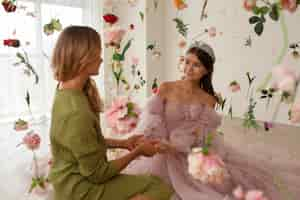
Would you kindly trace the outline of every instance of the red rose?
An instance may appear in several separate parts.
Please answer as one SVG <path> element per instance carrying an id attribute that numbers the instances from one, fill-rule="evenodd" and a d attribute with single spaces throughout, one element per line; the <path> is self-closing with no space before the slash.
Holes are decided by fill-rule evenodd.
<path id="1" fill-rule="evenodd" d="M 155 95 L 156 94 L 158 93 L 158 88 L 156 87 L 157 88 L 153 88 L 152 91 Z"/>
<path id="2" fill-rule="evenodd" d="M 116 23 L 118 20 L 119 19 L 116 15 L 112 14 L 107 14 L 103 16 L 103 18 L 107 24 L 108 23 L 111 24 L 111 25 Z"/>
<path id="3" fill-rule="evenodd" d="M 3 41 L 4 46 L 6 46 L 18 48 L 20 45 L 20 41 L 17 39 L 7 39 Z"/>

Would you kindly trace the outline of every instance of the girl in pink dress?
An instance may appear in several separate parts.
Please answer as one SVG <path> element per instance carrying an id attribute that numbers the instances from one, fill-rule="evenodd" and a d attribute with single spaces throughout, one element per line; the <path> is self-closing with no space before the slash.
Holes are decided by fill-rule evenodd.
<path id="1" fill-rule="evenodd" d="M 274 200 L 283 200 L 288 199 L 276 185 L 274 179 L 286 173 L 273 168 L 263 161 L 253 160 L 233 150 L 224 143 L 221 135 L 216 133 L 216 129 L 221 123 L 221 117 L 215 110 L 216 98 L 212 83 L 213 68 L 215 60 L 215 56 L 211 47 L 206 44 L 197 42 L 190 47 L 185 57 L 184 70 L 184 80 L 163 83 L 160 87 L 157 94 L 150 98 L 145 108 L 138 126 L 135 132 L 144 134 L 146 138 L 159 140 L 157 147 L 160 153 L 151 158 L 143 158 L 134 162 L 127 168 L 126 172 L 135 174 L 148 173 L 159 176 L 169 183 L 174 189 L 176 193 L 171 200 L 213 200 L 234 199 L 232 194 L 234 189 L 240 186 L 245 190 L 262 190 L 266 199 L 258 196 L 250 200 L 261 200 L 265 199 Z M 213 133 L 214 137 L 212 147 L 213 151 L 221 157 L 225 164 L 227 174 L 222 184 L 211 184 L 203 183 L 191 176 L 188 171 L 188 163 L 187 158 L 193 147 L 201 147 L 204 143 L 205 139 L 209 133 Z M 284 178 L 290 191 L 294 193 L 296 198 L 300 198 L 300 170 L 296 166 L 292 176 L 285 175 Z"/>

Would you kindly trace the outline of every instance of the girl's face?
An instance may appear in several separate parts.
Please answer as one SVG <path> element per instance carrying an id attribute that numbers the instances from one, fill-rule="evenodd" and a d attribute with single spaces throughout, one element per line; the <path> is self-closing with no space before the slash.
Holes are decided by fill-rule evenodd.
<path id="1" fill-rule="evenodd" d="M 196 81 L 200 81 L 201 78 L 207 74 L 207 70 L 195 54 L 189 53 L 188 53 L 185 58 L 184 67 L 184 71 L 185 79 L 187 80 Z"/>

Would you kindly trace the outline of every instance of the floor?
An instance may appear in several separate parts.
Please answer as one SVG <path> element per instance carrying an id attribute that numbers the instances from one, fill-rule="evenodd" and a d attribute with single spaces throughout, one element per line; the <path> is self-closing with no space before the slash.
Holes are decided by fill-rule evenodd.
<path id="1" fill-rule="evenodd" d="M 266 132 L 262 129 L 255 131 L 254 130 L 246 131 L 241 127 L 241 120 L 237 119 L 232 120 L 228 119 L 224 119 L 222 127 L 220 129 L 224 134 L 224 138 L 226 143 L 250 156 L 252 156 L 266 160 L 280 168 L 291 169 L 291 174 L 296 169 L 300 173 L 300 128 L 286 125 L 276 125 L 271 131 Z M 17 132 L 13 130 L 13 125 L 9 123 L 4 124 L 0 124 L 0 152 L 2 152 L 2 156 L 0 156 L 0 192 L 1 196 L 0 199 L 7 200 L 13 200 L 46 199 L 33 196 L 28 196 L 28 190 L 30 183 L 32 160 L 32 153 L 23 146 L 16 147 L 21 141 L 26 132 Z M 46 156 L 49 150 L 48 146 L 49 142 L 48 136 L 49 130 L 49 121 L 43 121 L 43 122 L 33 125 L 32 128 L 41 135 L 42 140 L 41 147 L 37 153 L 38 157 Z"/>

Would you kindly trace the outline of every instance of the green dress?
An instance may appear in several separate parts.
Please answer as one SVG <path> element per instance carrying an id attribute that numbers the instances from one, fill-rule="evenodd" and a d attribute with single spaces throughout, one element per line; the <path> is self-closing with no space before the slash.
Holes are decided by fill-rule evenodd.
<path id="1" fill-rule="evenodd" d="M 106 153 L 107 149 L 103 135 L 102 135 L 99 121 L 90 108 L 87 98 L 82 91 L 71 89 L 66 89 L 62 90 L 57 90 L 52 111 L 52 117 L 50 133 L 51 148 L 53 159 L 53 164 L 49 175 L 49 179 L 54 188 L 54 200 L 126 200 L 138 194 L 143 194 L 155 200 L 168 200 L 173 192 L 171 188 L 164 183 L 157 177 L 149 175 L 128 175 L 122 174 L 116 169 L 112 163 L 107 160 Z"/>

